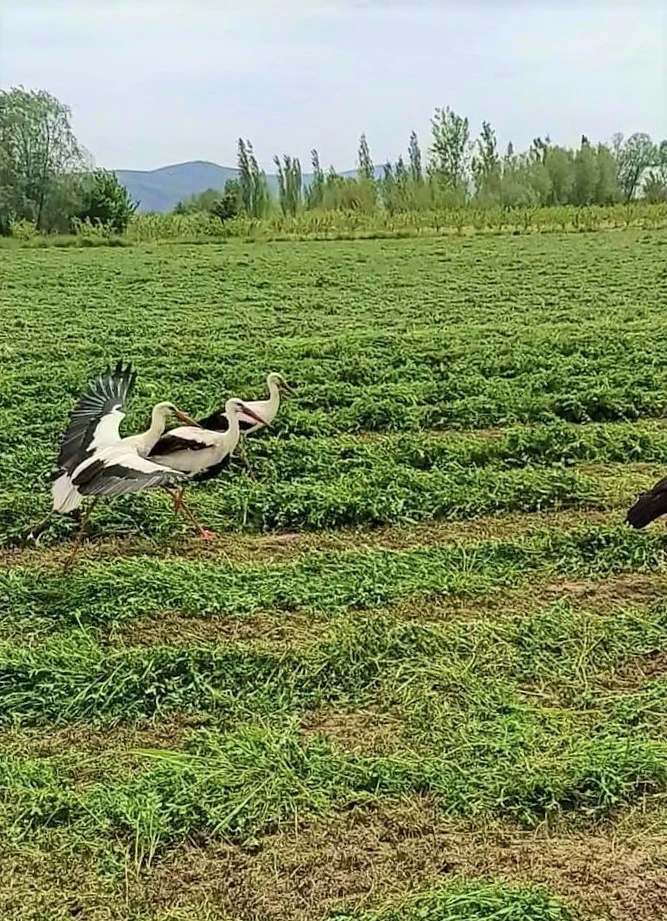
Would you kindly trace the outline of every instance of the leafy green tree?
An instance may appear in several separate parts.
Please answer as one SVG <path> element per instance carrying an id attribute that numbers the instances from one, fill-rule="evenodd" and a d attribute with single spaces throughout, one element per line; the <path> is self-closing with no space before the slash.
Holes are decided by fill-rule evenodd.
<path id="1" fill-rule="evenodd" d="M 239 173 L 240 201 L 241 208 L 245 213 L 250 215 L 252 213 L 253 199 L 253 182 L 248 151 L 249 141 L 247 145 L 243 138 L 239 138 L 238 143 L 238 148 L 237 165 Z"/>
<path id="2" fill-rule="evenodd" d="M 420 185 L 423 181 L 422 156 L 417 134 L 413 131 L 410 136 L 408 151 L 409 163 L 409 175 L 413 183 Z"/>
<path id="3" fill-rule="evenodd" d="M 375 169 L 365 134 L 362 133 L 359 141 L 356 186 L 354 190 L 348 185 L 346 192 L 347 198 L 352 202 L 350 206 L 356 209 L 370 212 L 375 209 L 377 202 L 377 192 L 375 180 Z"/>
<path id="4" fill-rule="evenodd" d="M 276 166 L 279 188 L 279 201 L 284 214 L 295 216 L 300 209 L 302 202 L 302 173 L 299 159 L 284 154 L 282 164 L 277 154 L 273 159 Z"/>
<path id="5" fill-rule="evenodd" d="M 607 145 L 599 143 L 596 150 L 597 172 L 597 180 L 594 200 L 596 204 L 604 205 L 616 203 L 621 200 L 622 195 L 619 181 L 617 160 L 612 150 Z"/>
<path id="6" fill-rule="evenodd" d="M 320 162 L 318 151 L 314 148 L 311 152 L 312 174 L 312 180 L 306 191 L 306 204 L 309 209 L 322 208 L 324 196 L 325 178 Z"/>
<path id="7" fill-rule="evenodd" d="M 548 174 L 550 189 L 546 203 L 552 205 L 562 205 L 570 203 L 572 199 L 574 186 L 574 173 L 572 152 L 560 146 L 549 146 L 545 153 L 543 164 Z"/>
<path id="8" fill-rule="evenodd" d="M 218 189 L 210 188 L 203 191 L 177 203 L 172 212 L 178 214 L 183 214 L 201 212 L 211 212 L 213 208 L 220 198 L 220 192 Z"/>
<path id="9" fill-rule="evenodd" d="M 137 206 L 131 199 L 128 190 L 118 180 L 114 173 L 103 169 L 96 169 L 83 179 L 80 205 L 75 216 L 76 220 L 100 224 L 112 232 L 119 234 L 124 232 Z"/>
<path id="10" fill-rule="evenodd" d="M 472 170 L 476 193 L 479 198 L 486 201 L 498 201 L 500 197 L 501 175 L 501 163 L 497 148 L 497 141 L 495 133 L 489 122 L 483 122 L 480 137 L 476 140 L 477 151 L 472 160 Z"/>
<path id="11" fill-rule="evenodd" d="M 598 159 L 595 151 L 591 146 L 588 138 L 582 135 L 581 145 L 574 157 L 573 168 L 574 172 L 572 194 L 573 203 L 579 205 L 588 205 L 596 201 L 599 174 Z"/>
<path id="12" fill-rule="evenodd" d="M 238 155 L 237 162 L 239 173 L 240 202 L 241 208 L 249 217 L 260 218 L 267 215 L 270 205 L 270 196 L 265 174 L 259 167 L 250 141 L 239 139 L 238 144 Z"/>
<path id="13" fill-rule="evenodd" d="M 359 180 L 373 181 L 375 177 L 375 172 L 374 167 L 365 133 L 362 133 L 359 143 L 358 156 L 358 176 Z"/>
<path id="14" fill-rule="evenodd" d="M 54 213 L 54 200 L 62 201 L 69 198 L 68 178 L 87 169 L 89 159 L 75 137 L 70 124 L 70 109 L 47 92 L 26 90 L 22 86 L 0 91 L 0 221 L 0 227 L 5 233 L 12 219 L 32 220 L 40 230 L 49 230 L 47 217 L 52 218 Z"/>
<path id="15" fill-rule="evenodd" d="M 652 203 L 662 203 L 667 202 L 667 140 L 663 140 L 656 147 L 655 164 L 655 168 L 651 169 L 644 181 L 642 190 L 646 200 Z"/>
<path id="16" fill-rule="evenodd" d="M 460 116 L 447 106 L 445 109 L 437 108 L 431 120 L 432 138 L 429 154 L 429 171 L 443 187 L 465 196 L 470 167 L 470 162 L 472 149 L 468 119 Z"/>
<path id="17" fill-rule="evenodd" d="M 222 221 L 230 220 L 237 216 L 241 208 L 241 191 L 239 179 L 228 179 L 222 191 L 210 188 L 187 199 L 178 203 L 174 209 L 174 213 L 180 214 L 199 213 L 204 212 L 214 215 Z"/>
<path id="18" fill-rule="evenodd" d="M 635 133 L 624 142 L 620 136 L 615 136 L 615 147 L 618 169 L 619 182 L 625 201 L 629 202 L 640 188 L 642 178 L 649 168 L 656 165 L 658 157 L 658 153 L 652 140 L 647 133 Z"/>
<path id="19" fill-rule="evenodd" d="M 234 218 L 238 215 L 240 208 L 240 201 L 241 193 L 240 184 L 237 179 L 227 179 L 222 194 L 211 206 L 210 211 L 223 222 Z"/>
<path id="20" fill-rule="evenodd" d="M 381 183 L 381 188 L 382 200 L 385 208 L 390 214 L 394 214 L 398 210 L 397 191 L 397 184 L 393 168 L 391 163 L 387 163 L 383 168 L 383 175 Z"/>

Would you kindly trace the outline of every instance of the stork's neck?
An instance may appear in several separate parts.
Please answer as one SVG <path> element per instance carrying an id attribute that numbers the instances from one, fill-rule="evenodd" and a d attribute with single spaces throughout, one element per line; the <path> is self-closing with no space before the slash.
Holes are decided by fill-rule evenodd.
<path id="1" fill-rule="evenodd" d="M 136 436 L 138 452 L 142 455 L 149 452 L 156 445 L 160 438 L 164 433 L 169 415 L 169 410 L 158 404 L 153 409 L 151 415 L 151 423 L 148 429 L 140 435 Z"/>
<path id="2" fill-rule="evenodd" d="M 149 428 L 145 434 L 149 437 L 157 440 L 161 437 L 165 430 L 170 411 L 158 405 L 153 408 L 151 416 L 151 423 Z"/>
<path id="3" fill-rule="evenodd" d="M 233 451 L 238 443 L 240 436 L 240 421 L 238 412 L 234 411 L 227 414 L 229 426 L 225 433 L 225 437 L 229 446 L 230 452 Z"/>
<path id="4" fill-rule="evenodd" d="M 270 381 L 268 384 L 269 394 L 269 398 L 268 402 L 270 410 L 274 415 L 276 414 L 280 403 L 280 391 L 279 384 L 275 381 Z"/>

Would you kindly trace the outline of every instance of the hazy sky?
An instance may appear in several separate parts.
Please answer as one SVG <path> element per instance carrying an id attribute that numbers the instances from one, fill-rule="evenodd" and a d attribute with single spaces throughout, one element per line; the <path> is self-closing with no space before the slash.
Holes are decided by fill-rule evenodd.
<path id="1" fill-rule="evenodd" d="M 491 120 L 503 144 L 527 145 L 534 136 L 549 133 L 554 140 L 576 144 L 583 132 L 596 140 L 609 138 L 613 132 L 647 131 L 655 137 L 667 137 L 667 1 L 655 0 L 319 0 L 83 0 L 0 0 L 0 84 L 47 89 L 72 108 L 75 132 L 101 166 L 116 168 L 149 168 L 190 159 L 206 159 L 234 166 L 238 136 L 251 138 L 261 164 L 270 168 L 273 153 L 294 153 L 306 164 L 315 145 L 323 161 L 342 169 L 354 166 L 358 137 L 365 129 L 376 164 L 403 151 L 413 127 L 426 147 L 430 115 L 435 107 L 448 105 L 469 117 L 475 133 L 482 119 Z"/>

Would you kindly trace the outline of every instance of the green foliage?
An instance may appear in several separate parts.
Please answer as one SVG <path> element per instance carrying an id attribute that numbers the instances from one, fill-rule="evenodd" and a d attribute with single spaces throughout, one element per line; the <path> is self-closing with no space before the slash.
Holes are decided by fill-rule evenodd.
<path id="1" fill-rule="evenodd" d="M 410 136 L 408 152 L 409 162 L 409 176 L 412 181 L 417 184 L 421 184 L 423 180 L 422 156 L 417 134 L 413 131 Z"/>
<path id="2" fill-rule="evenodd" d="M 439 886 L 433 889 L 419 892 L 401 900 L 394 898 L 380 909 L 368 911 L 357 911 L 333 910 L 327 914 L 326 921 L 497 921 L 563 921 L 577 921 L 581 917 L 578 912 L 568 909 L 539 889 L 520 887 L 497 883 L 492 885 L 484 881 L 469 880 Z"/>
<path id="3" fill-rule="evenodd" d="M 101 225 L 113 234 L 123 234 L 136 208 L 136 204 L 132 202 L 126 188 L 120 184 L 114 173 L 101 169 L 96 169 L 83 180 L 80 206 L 74 221 Z"/>
<path id="4" fill-rule="evenodd" d="M 226 180 L 222 193 L 215 189 L 209 189 L 184 201 L 178 203 L 173 212 L 174 215 L 190 215 L 197 216 L 205 213 L 212 216 L 222 222 L 230 221 L 238 216 L 241 205 L 241 187 L 239 181 L 234 179 Z M 153 220 L 157 216 L 152 216 Z"/>
<path id="5" fill-rule="evenodd" d="M 219 190 L 211 188 L 189 198 L 179 202 L 174 208 L 173 213 L 180 215 L 202 212 L 207 212 L 211 213 L 220 198 L 220 194 Z M 238 183 L 236 183 L 237 188 L 238 190 Z"/>
<path id="6" fill-rule="evenodd" d="M 13 221 L 22 220 L 33 221 L 40 231 L 59 229 L 66 223 L 59 214 L 65 186 L 86 167 L 86 158 L 71 129 L 69 109 L 45 91 L 30 91 L 20 87 L 0 91 L 0 233 L 7 234 Z"/>
<path id="7" fill-rule="evenodd" d="M 642 177 L 650 167 L 655 166 L 658 158 L 658 152 L 649 135 L 640 132 L 632 135 L 624 141 L 620 135 L 615 140 L 616 156 L 620 186 L 626 202 L 630 201 L 635 195 L 640 187 Z"/>
<path id="8" fill-rule="evenodd" d="M 262 218 L 267 215 L 270 205 L 270 197 L 264 172 L 260 170 L 251 142 L 239 139 L 238 144 L 239 196 L 241 210 L 248 216 L 254 218 Z"/>
<path id="9" fill-rule="evenodd" d="M 465 198 L 466 188 L 470 173 L 472 145 L 470 139 L 469 123 L 467 118 L 460 116 L 447 106 L 445 109 L 437 108 L 431 120 L 432 138 L 429 154 L 429 173 L 438 186 L 443 188 L 448 192 Z"/>
<path id="10" fill-rule="evenodd" d="M 477 142 L 477 153 L 472 160 L 472 173 L 477 197 L 482 201 L 493 202 L 501 201 L 501 161 L 497 149 L 497 142 L 495 134 L 489 122 L 483 122 L 481 134 Z"/>
<path id="11" fill-rule="evenodd" d="M 9 226 L 9 231 L 12 238 L 19 241 L 26 242 L 33 241 L 39 237 L 39 230 L 36 224 L 32 221 L 24 219 L 12 220 Z"/>
<path id="12" fill-rule="evenodd" d="M 305 191 L 305 200 L 307 208 L 312 209 L 318 209 L 322 208 L 324 201 L 325 177 L 320 162 L 318 151 L 313 149 L 311 153 L 312 173 L 312 177 L 311 182 Z"/>
<path id="13" fill-rule="evenodd" d="M 663 140 L 657 148 L 655 154 L 655 163 L 654 168 L 649 171 L 643 183 L 643 194 L 647 201 L 654 203 L 663 203 L 667 202 L 667 140 Z"/>
<path id="14" fill-rule="evenodd" d="M 215 201 L 211 205 L 211 213 L 215 216 L 222 222 L 233 220 L 239 214 L 241 191 L 240 184 L 237 180 L 231 179 L 226 181 L 222 195 Z"/>
<path id="15" fill-rule="evenodd" d="M 277 171 L 279 187 L 279 201 L 283 214 L 295 216 L 302 206 L 302 174 L 299 160 L 284 154 L 282 164 L 279 157 L 274 157 L 274 161 Z"/>

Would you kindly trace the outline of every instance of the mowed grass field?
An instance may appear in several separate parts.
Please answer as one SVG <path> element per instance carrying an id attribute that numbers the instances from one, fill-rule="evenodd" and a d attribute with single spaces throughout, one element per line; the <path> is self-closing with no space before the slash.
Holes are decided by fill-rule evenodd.
<path id="1" fill-rule="evenodd" d="M 316 921 L 593 921 L 657 921 L 667 916 L 667 581 L 663 525 L 636 534 L 622 524 L 628 504 L 667 469 L 667 232 L 630 230 L 587 234 L 475 237 L 443 240 L 144 246 L 125 249 L 7 249 L 0 259 L 0 917 L 5 921 Z M 62 574 L 76 522 L 58 520 L 37 547 L 21 548 L 20 534 L 50 508 L 49 478 L 67 416 L 86 381 L 117 359 L 133 360 L 140 377 L 125 432 L 143 429 L 152 403 L 168 398 L 193 415 L 211 411 L 229 395 L 260 398 L 268 370 L 281 371 L 299 394 L 282 408 L 273 430 L 247 442 L 257 481 L 238 470 L 188 492 L 193 510 L 220 538 L 204 546 L 158 492 L 99 504 L 77 566 Z"/>

